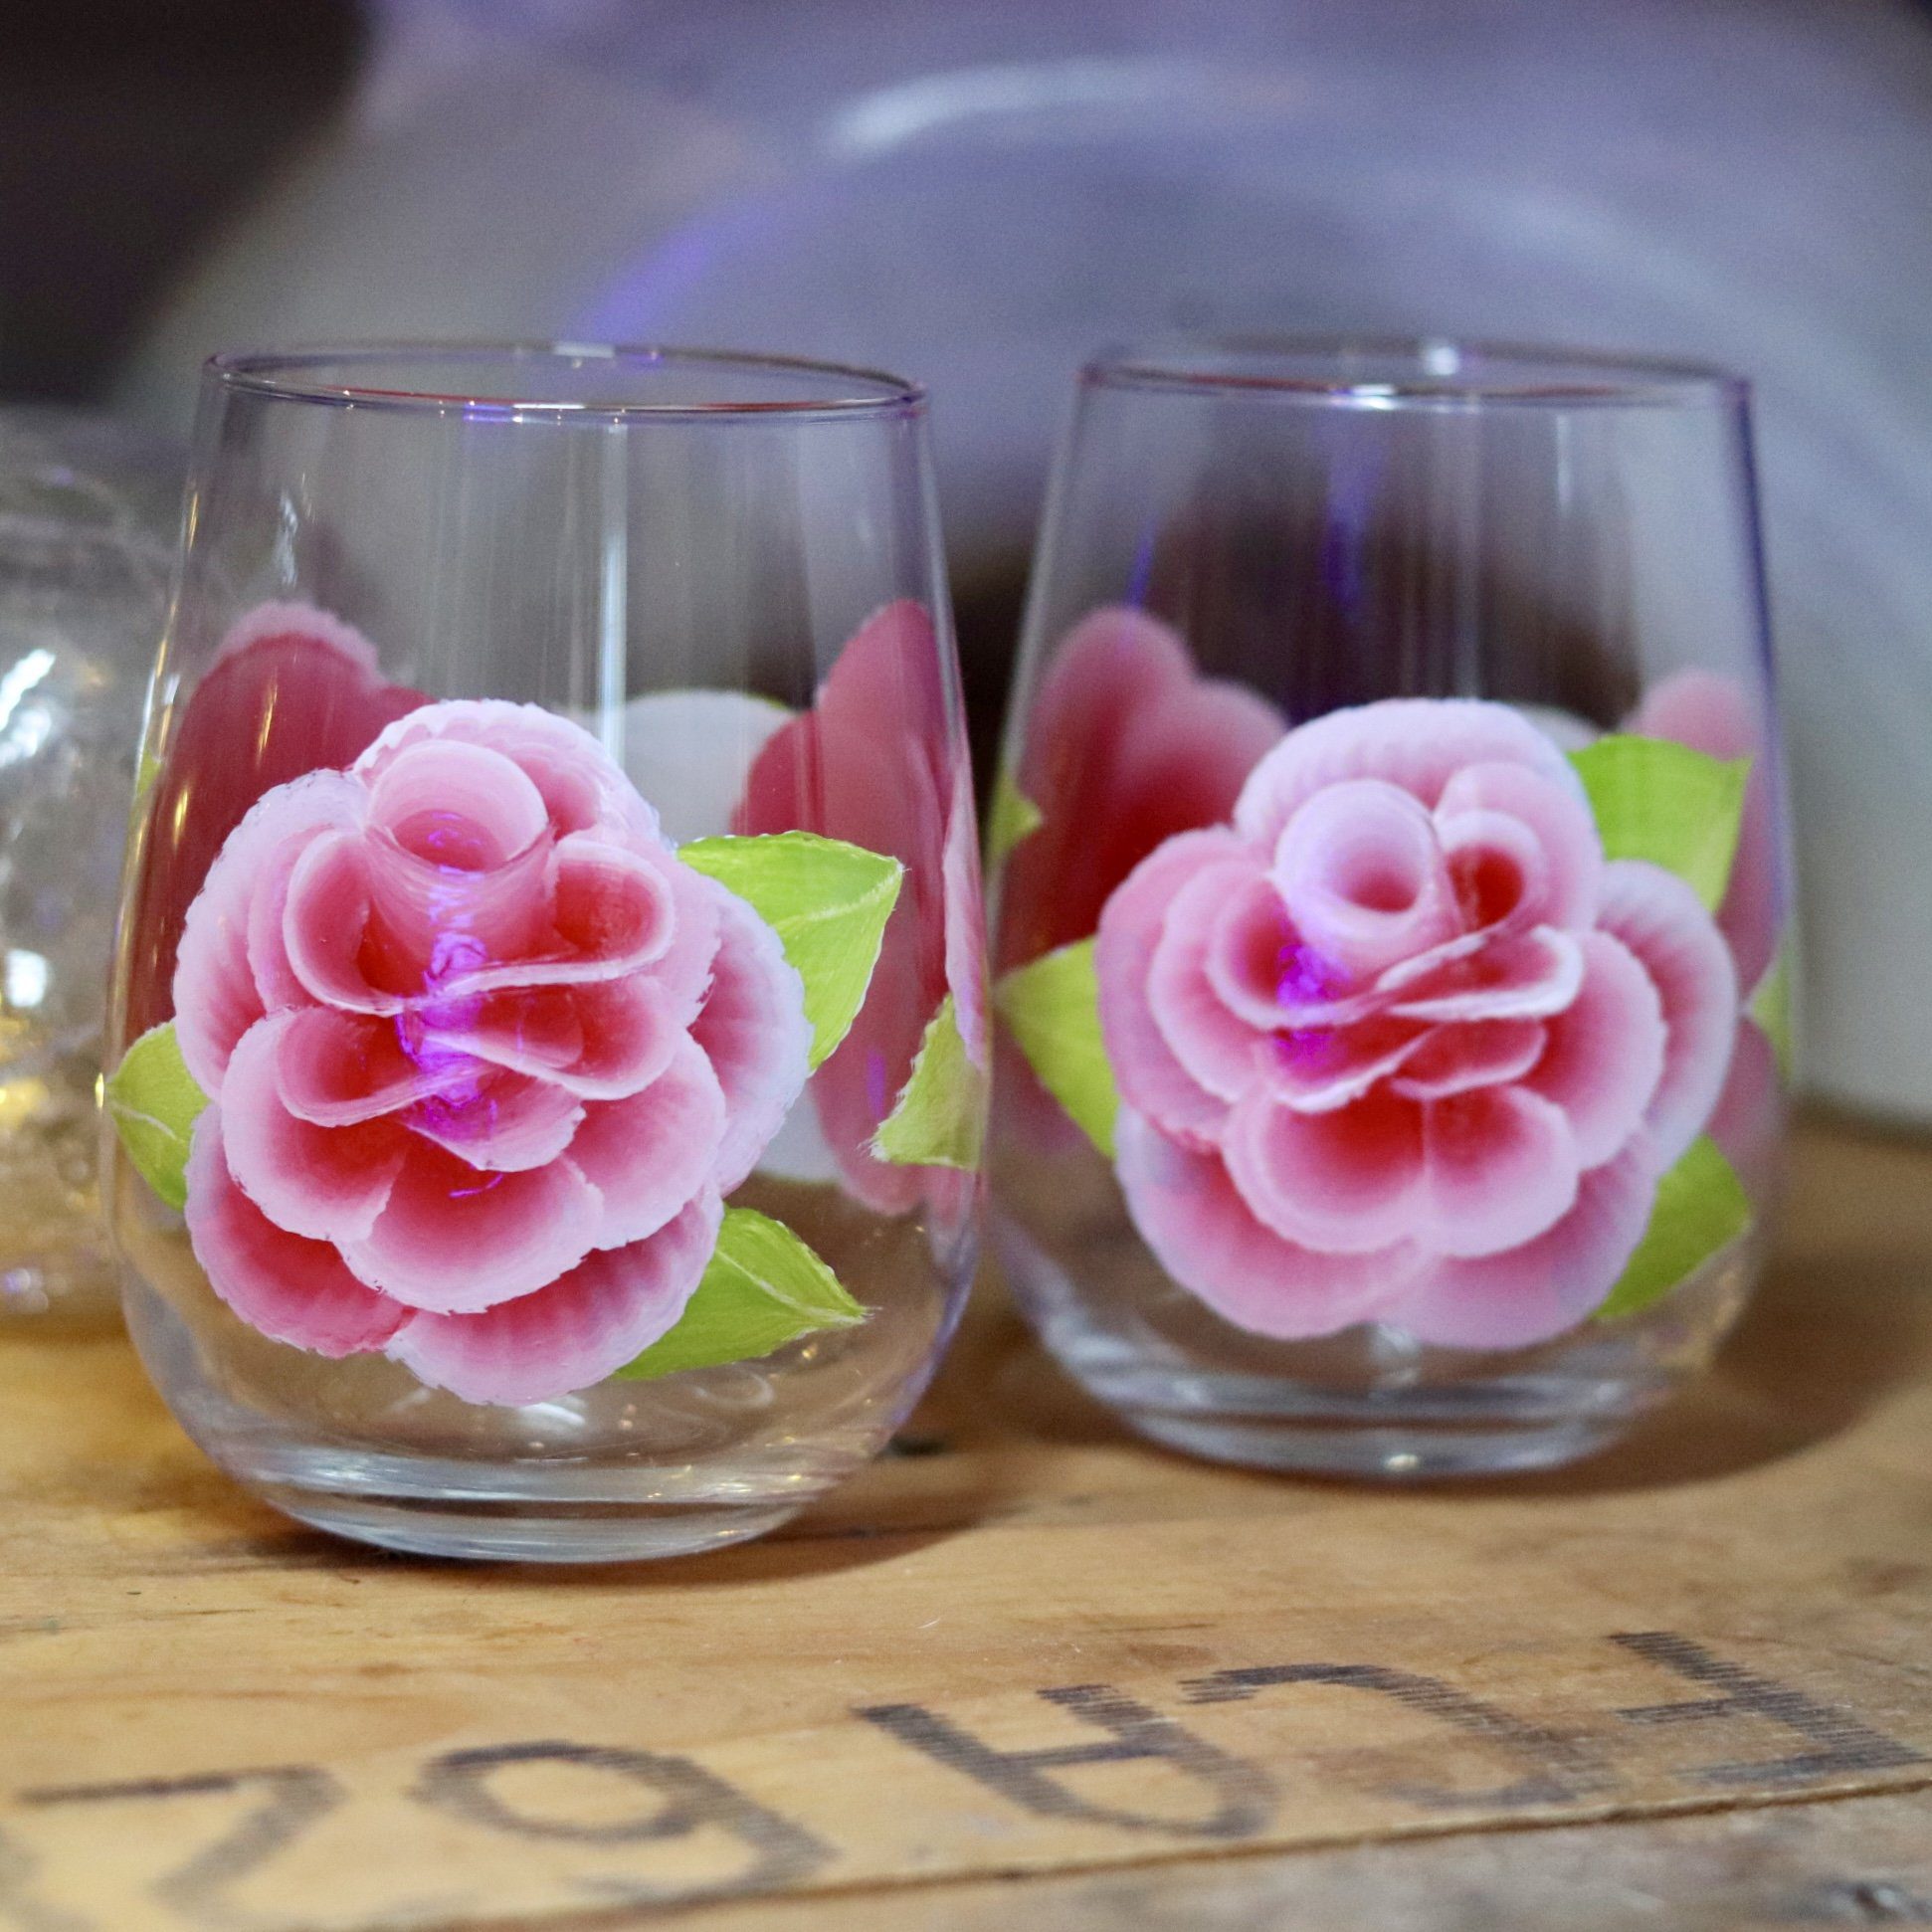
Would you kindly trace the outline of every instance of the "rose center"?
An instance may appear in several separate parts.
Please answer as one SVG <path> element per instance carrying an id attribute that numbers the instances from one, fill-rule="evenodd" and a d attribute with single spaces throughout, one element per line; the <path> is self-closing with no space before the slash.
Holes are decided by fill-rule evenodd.
<path id="1" fill-rule="evenodd" d="M 398 847 L 414 857 L 446 869 L 473 873 L 486 871 L 502 864 L 507 855 L 501 851 L 498 841 L 483 827 L 466 815 L 446 808 L 431 807 L 413 812 L 390 828 L 390 835 Z"/>
<path id="2" fill-rule="evenodd" d="M 1524 894 L 1525 882 L 1522 867 L 1511 854 L 1489 847 L 1474 847 L 1454 854 L 1450 861 L 1450 872 L 1457 903 L 1470 929 L 1479 929 L 1501 922 L 1518 906 Z"/>
<path id="3" fill-rule="evenodd" d="M 1359 853 L 1341 852 L 1326 883 L 1332 894 L 1364 910 L 1393 916 L 1407 911 L 1416 903 L 1426 881 L 1422 865 L 1406 862 L 1414 857 L 1407 853 L 1399 859 L 1379 848 Z"/>

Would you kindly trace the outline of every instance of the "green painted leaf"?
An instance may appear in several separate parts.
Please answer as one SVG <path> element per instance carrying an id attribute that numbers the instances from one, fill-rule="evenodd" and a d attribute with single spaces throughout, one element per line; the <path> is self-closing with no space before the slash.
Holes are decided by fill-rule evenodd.
<path id="1" fill-rule="evenodd" d="M 1722 761 L 1671 740 L 1614 733 L 1568 755 L 1585 786 L 1608 858 L 1648 861 L 1687 879 L 1708 909 L 1715 911 L 1725 894 L 1738 838 L 1750 760 Z"/>
<path id="2" fill-rule="evenodd" d="M 971 1062 L 958 1029 L 954 996 L 948 992 L 926 1028 L 909 1076 L 892 1109 L 871 1142 L 871 1151 L 881 1160 L 897 1164 L 976 1168 L 981 1160 L 988 1082 L 986 1073 Z"/>
<path id="3" fill-rule="evenodd" d="M 1660 1181 L 1649 1226 L 1609 1297 L 1595 1310 L 1597 1320 L 1617 1319 L 1646 1309 L 1751 1226 L 1751 1202 L 1731 1165 L 1712 1139 L 1699 1137 Z"/>
<path id="4" fill-rule="evenodd" d="M 1770 1039 L 1780 1072 L 1787 1080 L 1792 1077 L 1795 1054 L 1792 949 L 1788 940 L 1780 950 L 1750 999 L 1748 1014 Z"/>
<path id="5" fill-rule="evenodd" d="M 209 1100 L 183 1063 L 171 1021 L 151 1029 L 132 1044 L 102 1088 L 102 1102 L 133 1165 L 161 1199 L 177 1210 L 185 1206 L 185 1167 L 193 1124 Z"/>
<path id="6" fill-rule="evenodd" d="M 843 1286 L 825 1261 L 785 1225 L 751 1209 L 726 1209 L 715 1248 L 697 1288 L 676 1325 L 618 1374 L 621 1379 L 648 1380 L 687 1370 L 761 1358 L 800 1336 L 826 1329 L 856 1326 L 867 1318 L 867 1310 Z"/>
<path id="7" fill-rule="evenodd" d="M 164 768 L 163 762 L 150 751 L 143 750 L 138 763 L 135 784 L 129 801 L 126 838 L 130 845 L 138 835 L 142 820 L 154 788 Z"/>
<path id="8" fill-rule="evenodd" d="M 1024 840 L 1044 823 L 1044 816 L 1037 804 L 1020 790 L 1010 774 L 1003 769 L 997 774 L 988 819 L 986 841 L 988 866 L 998 865 Z"/>
<path id="9" fill-rule="evenodd" d="M 878 955 L 884 927 L 898 897 L 904 869 L 899 860 L 802 831 L 774 835 L 707 838 L 680 847 L 678 857 L 746 901 L 776 931 L 789 960 L 804 982 L 805 1011 L 815 1031 L 810 1064 L 817 1068 L 845 1038 L 864 1001 Z"/>
<path id="10" fill-rule="evenodd" d="M 1003 976 L 995 991 L 996 1004 L 1035 1073 L 1100 1150 L 1111 1159 L 1118 1097 L 1105 1053 L 1099 1018 L 1092 938 L 1064 946 Z"/>

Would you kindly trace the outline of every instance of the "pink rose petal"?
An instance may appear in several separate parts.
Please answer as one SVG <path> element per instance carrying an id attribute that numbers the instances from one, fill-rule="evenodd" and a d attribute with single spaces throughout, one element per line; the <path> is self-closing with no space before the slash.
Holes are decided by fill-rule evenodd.
<path id="1" fill-rule="evenodd" d="M 668 869 L 583 833 L 559 841 L 551 861 L 550 894 L 552 919 L 573 964 L 598 977 L 612 977 L 661 960 L 672 944 L 676 929 L 676 910 Z"/>
<path id="2" fill-rule="evenodd" d="M 1439 699 L 1395 699 L 1332 711 L 1289 732 L 1250 775 L 1235 809 L 1234 827 L 1247 840 L 1269 851 L 1295 812 L 1317 792 L 1348 779 L 1380 779 L 1398 785 L 1432 810 L 1454 775 L 1469 765 L 1504 762 L 1521 765 L 1581 795 L 1580 782 L 1555 744 L 1531 723 L 1505 706 L 1478 700 Z"/>
<path id="3" fill-rule="evenodd" d="M 727 1120 L 726 1096 L 704 1053 L 688 1036 L 680 1037 L 671 1064 L 648 1087 L 622 1100 L 590 1102 L 570 1148 L 570 1160 L 602 1196 L 603 1210 L 594 1245 L 602 1250 L 653 1236 L 705 1188 L 716 1167 Z"/>
<path id="4" fill-rule="evenodd" d="M 875 611 L 844 646 L 810 708 L 771 734 L 753 763 L 733 825 L 747 835 L 803 830 L 896 858 L 906 867 L 898 898 L 887 921 L 867 997 L 849 1034 L 813 1076 L 810 1089 L 821 1128 L 851 1194 L 878 1213 L 899 1213 L 930 1201 L 933 1171 L 880 1162 L 869 1152 L 873 1137 L 902 1089 L 933 1014 L 951 987 L 947 974 L 961 934 L 958 892 L 947 881 L 948 850 L 960 864 L 954 809 L 963 750 L 954 689 L 928 612 L 908 599 Z"/>
<path id="5" fill-rule="evenodd" d="M 1606 932 L 1590 932 L 1581 937 L 1586 970 L 1577 1000 L 1546 1023 L 1547 1052 L 1527 1075 L 1526 1085 L 1558 1105 L 1569 1119 L 1581 1167 L 1591 1168 L 1612 1157 L 1642 1124 L 1662 1078 L 1665 1053 L 1664 1009 L 1655 984 L 1629 948 Z"/>
<path id="6" fill-rule="evenodd" d="M 673 934 L 668 949 L 652 961 L 649 976 L 671 1024 L 689 1027 L 702 1007 L 719 960 L 722 930 L 722 900 L 729 896 L 714 880 L 678 860 L 668 848 L 636 847 L 640 860 L 656 871 L 668 889 Z"/>
<path id="7" fill-rule="evenodd" d="M 150 805 L 131 934 L 129 1034 L 138 1034 L 170 1016 L 169 997 L 186 915 L 226 844 L 253 807 L 280 787 L 325 768 L 345 765 L 393 718 L 428 701 L 422 694 L 380 681 L 373 648 L 350 627 L 306 607 L 280 604 L 261 607 L 235 627 L 178 714 Z"/>
<path id="8" fill-rule="evenodd" d="M 1547 1231 L 1568 1213 L 1577 1198 L 1579 1179 L 1578 1152 L 1563 1109 L 1525 1088 L 1490 1086 L 1434 1102 L 1424 1108 L 1424 1213 L 1415 1226 L 1418 1239 L 1435 1254 L 1457 1256 L 1489 1255 L 1520 1246 Z"/>
<path id="9" fill-rule="evenodd" d="M 404 994 L 372 984 L 363 957 L 371 911 L 370 869 L 365 847 L 358 837 L 345 833 L 325 833 L 309 843 L 290 874 L 283 916 L 283 932 L 288 960 L 294 977 L 312 1001 L 346 1011 L 390 1016 L 403 1010 Z"/>
<path id="10" fill-rule="evenodd" d="M 410 856 L 455 872 L 479 873 L 496 869 L 549 833 L 549 816 L 541 793 L 513 759 L 487 746 L 432 737 L 382 761 L 369 788 L 368 823 Z"/>
<path id="11" fill-rule="evenodd" d="M 1672 1165 L 1706 1123 L 1723 1086 L 1737 1028 L 1739 991 L 1731 953 L 1690 886 L 1675 875 L 1642 862 L 1620 861 L 1606 866 L 1601 925 L 1636 955 L 1659 993 L 1665 1034 L 1664 1066 L 1646 1115 L 1662 1167 Z"/>
<path id="12" fill-rule="evenodd" d="M 414 1137 L 385 1205 L 367 1235 L 337 1243 L 354 1275 L 409 1307 L 445 1312 L 474 1312 L 537 1289 L 577 1263 L 595 1243 L 603 1215 L 603 1199 L 566 1157 L 526 1172 L 484 1172 L 421 1138 Z"/>
<path id="13" fill-rule="evenodd" d="M 487 1069 L 467 1054 L 418 1045 L 416 1052 L 405 1051 L 406 1025 L 395 1018 L 339 1012 L 329 1007 L 306 1006 L 286 1016 L 287 1023 L 277 1037 L 277 1071 L 282 1098 L 293 1114 L 322 1126 L 345 1126 L 399 1111 L 439 1090 L 471 1088 Z"/>
<path id="14" fill-rule="evenodd" d="M 1374 779 L 1335 784 L 1305 802 L 1289 820 L 1274 850 L 1271 872 L 1290 920 L 1306 944 L 1353 983 L 1369 981 L 1386 968 L 1436 946 L 1458 932 L 1449 876 L 1429 814 L 1414 797 L 1394 786 Z"/>
<path id="15" fill-rule="evenodd" d="M 1532 1020 L 1497 1020 L 1454 1023 L 1434 1027 L 1402 1061 L 1391 1081 L 1392 1090 L 1413 1100 L 1438 1100 L 1474 1089 L 1519 1080 L 1544 1057 L 1548 1037 L 1546 1025 Z"/>
<path id="16" fill-rule="evenodd" d="M 1335 1255 L 1374 1253 L 1406 1238 L 1419 1212 L 1424 1178 L 1424 1109 L 1381 1089 L 1347 1106 L 1323 1113 L 1300 1113 L 1258 1090 L 1237 1106 L 1221 1143 L 1227 1171 L 1251 1213 L 1285 1240 Z"/>
<path id="17" fill-rule="evenodd" d="M 1254 860 L 1247 855 L 1205 867 L 1175 892 L 1156 943 L 1146 982 L 1147 1009 L 1170 1051 L 1195 1083 L 1225 1102 L 1239 1099 L 1260 1077 L 1263 1043 L 1253 1028 L 1228 1008 L 1205 973 L 1205 964 L 1215 917 L 1230 896 L 1255 881 Z"/>
<path id="18" fill-rule="evenodd" d="M 1482 850 L 1478 830 L 1493 814 L 1516 823 L 1536 856 L 1534 875 L 1509 909 L 1517 923 L 1580 927 L 1594 920 L 1603 864 L 1601 843 L 1587 802 L 1568 773 L 1563 780 L 1518 762 L 1491 762 L 1469 765 L 1456 772 L 1444 788 L 1434 815 L 1451 869 L 1469 901 L 1471 927 L 1494 922 L 1480 869 L 1457 865 L 1457 853 Z M 1473 818 L 1477 825 L 1462 827 L 1463 820 Z"/>
<path id="19" fill-rule="evenodd" d="M 714 1186 L 727 1196 L 745 1179 L 799 1097 L 808 1075 L 812 1029 L 804 1014 L 802 984 L 772 929 L 733 894 L 717 888 L 723 938 L 711 987 L 689 1034 L 708 1059 L 725 1098 L 725 1124 L 715 1152 Z"/>
<path id="20" fill-rule="evenodd" d="M 520 959 L 548 944 L 551 932 L 546 884 L 550 856 L 547 835 L 507 860 L 475 869 L 440 863 L 404 849 L 380 833 L 359 843 L 357 851 L 370 910 L 354 964 L 354 977 L 379 994 L 414 999 L 446 987 L 474 985 L 487 976 L 492 962 Z M 291 889 L 291 917 L 312 917 L 315 902 L 305 897 L 298 904 Z M 480 836 L 456 822 L 441 828 L 454 842 Z M 311 890 L 305 879 L 294 889 Z"/>
<path id="21" fill-rule="evenodd" d="M 287 897 L 296 865 L 315 838 L 323 833 L 353 828 L 357 820 L 347 815 L 359 811 L 360 801 L 343 797 L 339 816 L 282 840 L 256 874 L 247 913 L 247 951 L 249 965 L 265 1012 L 274 1013 L 308 1004 L 309 995 L 295 974 L 288 954 L 285 928 Z M 337 773 L 315 773 L 288 788 L 291 791 L 341 777 Z M 234 840 L 223 856 L 235 848 Z"/>
<path id="22" fill-rule="evenodd" d="M 1249 882 L 1230 892 L 1213 919 L 1203 961 L 1204 971 L 1223 1004 L 1251 1027 L 1268 1031 L 1283 1027 L 1335 1027 L 1375 1011 L 1374 1000 L 1349 993 L 1350 977 L 1304 940 L 1287 915 L 1275 885 L 1255 858 Z"/>
<path id="23" fill-rule="evenodd" d="M 559 1084 L 585 1097 L 615 1099 L 635 1092 L 661 1075 L 684 1031 L 676 1017 L 665 1014 L 662 994 L 646 977 L 591 983 L 566 990 L 581 1025 L 584 1047 L 576 1060 L 549 1075 Z"/>
<path id="24" fill-rule="evenodd" d="M 220 852 L 184 921 L 174 975 L 176 1041 L 191 1073 L 206 1091 L 217 1091 L 233 1045 L 267 1010 L 264 990 L 251 963 L 250 931 L 258 897 L 274 897 L 297 855 L 320 833 L 357 824 L 361 808 L 360 790 L 340 773 L 317 772 L 272 792 L 249 811 Z M 280 996 L 286 984 L 267 960 L 266 978 Z"/>
<path id="25" fill-rule="evenodd" d="M 1102 1033 L 1125 1102 L 1141 1110 L 1172 1133 L 1210 1135 L 1226 1120 L 1227 1104 L 1198 1083 L 1177 1059 L 1148 1006 L 1147 981 L 1170 899 L 1197 873 L 1244 851 L 1230 832 L 1180 834 L 1137 868 L 1108 901 L 1097 937 L 1095 959 Z"/>
<path id="26" fill-rule="evenodd" d="M 1473 1258 L 1443 1257 L 1432 1262 L 1384 1313 L 1384 1318 L 1425 1344 L 1473 1349 L 1528 1348 L 1570 1328 L 1598 1306 L 1618 1279 L 1648 1225 L 1659 1171 L 1653 1149 L 1640 1133 L 1612 1160 L 1582 1175 L 1575 1205 L 1556 1225 L 1534 1240 L 1501 1253 Z"/>
<path id="27" fill-rule="evenodd" d="M 1505 813 L 1470 809 L 1438 826 L 1445 862 L 1451 883 L 1451 893 L 1466 927 L 1475 932 L 1518 929 L 1534 923 L 1538 910 L 1556 896 L 1550 886 L 1550 863 L 1535 833 L 1519 819 Z"/>
<path id="28" fill-rule="evenodd" d="M 659 838 L 657 816 L 609 754 L 582 727 L 537 705 L 483 699 L 446 701 L 399 719 L 383 731 L 356 760 L 351 771 L 374 785 L 397 759 L 414 747 L 443 743 L 480 745 L 510 759 L 538 790 L 551 822 L 560 835 L 609 823 L 655 842 Z"/>
<path id="29" fill-rule="evenodd" d="M 1275 1097 L 1294 1110 L 1313 1113 L 1333 1111 L 1361 1097 L 1382 1080 L 1403 1071 L 1428 1041 L 1450 1029 L 1430 1030 L 1424 1023 L 1374 1017 L 1349 1026 L 1296 1029 L 1269 1037 L 1264 1058 L 1268 1086 Z M 1407 1082 L 1396 1081 L 1391 1090 L 1408 1094 Z"/>
<path id="30" fill-rule="evenodd" d="M 595 1385 L 629 1363 L 676 1324 L 700 1279 L 716 1240 L 722 1208 L 715 1194 L 695 1198 L 674 1221 L 647 1240 L 590 1255 L 576 1267 L 533 1292 L 473 1314 L 410 1314 L 387 1351 L 425 1383 L 472 1403 L 513 1406 L 538 1402 Z"/>
<path id="31" fill-rule="evenodd" d="M 210 1104 L 196 1122 L 186 1169 L 188 1195 L 185 1216 L 194 1252 L 215 1293 L 244 1321 L 269 1338 L 333 1358 L 381 1348 L 395 1332 L 407 1311 L 366 1286 L 349 1273 L 332 1242 L 300 1238 L 273 1224 L 242 1191 L 230 1174 L 223 1141 L 221 1108 Z"/>
<path id="32" fill-rule="evenodd" d="M 582 1098 L 616 1099 L 641 1090 L 666 1068 L 683 1030 L 667 1012 L 659 989 L 645 976 L 613 981 L 503 988 L 480 994 L 454 994 L 412 1010 L 408 1018 L 412 1049 L 426 1053 L 439 1045 L 549 1081 Z"/>
<path id="33" fill-rule="evenodd" d="M 1285 1340 L 1317 1335 L 1376 1316 L 1383 1305 L 1399 1294 L 1420 1263 L 1414 1249 L 1400 1244 L 1372 1254 L 1348 1255 L 1317 1252 L 1286 1241 L 1256 1218 L 1232 1183 L 1220 1156 L 1195 1150 L 1170 1137 L 1132 1108 L 1121 1109 L 1115 1129 L 1119 1177 L 1130 1216 L 1155 1256 L 1175 1280 L 1243 1329 Z"/>
<path id="34" fill-rule="evenodd" d="M 1378 984 L 1378 991 L 1389 996 L 1388 1012 L 1414 1020 L 1452 1022 L 1542 1018 L 1565 1010 L 1576 998 L 1583 980 L 1583 957 L 1577 937 L 1554 928 L 1540 927 L 1521 933 L 1501 933 L 1467 952 L 1453 946 L 1442 948 L 1443 958 L 1424 956 L 1391 969 Z"/>
<path id="35" fill-rule="evenodd" d="M 1247 774 L 1280 736 L 1284 720 L 1271 705 L 1239 684 L 1201 677 L 1185 644 L 1168 626 L 1138 610 L 1110 607 L 1078 623 L 1054 653 L 1030 710 L 1019 789 L 1047 814 L 1045 823 L 1010 855 L 1002 889 L 1002 969 L 1092 935 L 1107 897 L 1148 854 L 1169 837 L 1226 820 Z"/>
<path id="36" fill-rule="evenodd" d="M 237 1044 L 220 1086 L 229 1168 L 239 1186 L 273 1223 L 292 1234 L 318 1240 L 352 1239 L 367 1234 L 384 1207 L 406 1154 L 406 1135 L 387 1117 L 343 1126 L 321 1126 L 290 1112 L 283 1097 L 278 1072 L 278 1050 L 285 1035 L 300 1016 L 285 1015 L 258 1022 Z"/>
<path id="37" fill-rule="evenodd" d="M 530 1076 L 472 1062 L 473 1075 L 461 1085 L 445 1081 L 437 1090 L 410 1105 L 400 1118 L 417 1134 L 456 1155 L 472 1167 L 491 1171 L 517 1172 L 543 1167 L 569 1151 L 574 1159 L 578 1129 L 585 1119 L 586 1104 L 565 1089 Z"/>

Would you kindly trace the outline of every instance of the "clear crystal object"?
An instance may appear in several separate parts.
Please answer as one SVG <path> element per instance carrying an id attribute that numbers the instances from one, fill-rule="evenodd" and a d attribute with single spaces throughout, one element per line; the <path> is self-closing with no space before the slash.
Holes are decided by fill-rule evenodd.
<path id="1" fill-rule="evenodd" d="M 113 1277 L 97 1200 L 97 1100 L 108 960 L 145 682 L 163 621 L 181 477 L 167 450 L 98 417 L 38 408 L 0 411 L 0 1322 L 108 1319 L 113 1307 Z"/>

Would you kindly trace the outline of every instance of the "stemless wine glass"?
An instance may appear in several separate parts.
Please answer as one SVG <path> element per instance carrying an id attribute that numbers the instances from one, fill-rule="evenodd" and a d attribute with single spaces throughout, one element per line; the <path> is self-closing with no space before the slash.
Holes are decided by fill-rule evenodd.
<path id="1" fill-rule="evenodd" d="M 888 376 L 775 358 L 563 346 L 379 348 L 215 358 L 206 371 L 179 578 L 153 684 L 115 986 L 112 1216 L 130 1327 L 155 1382 L 191 1435 L 224 1468 L 300 1520 L 396 1548 L 464 1556 L 587 1561 L 677 1553 L 755 1535 L 786 1518 L 875 1450 L 928 1380 L 973 1270 L 988 1051 L 973 806 L 919 391 Z"/>
<path id="2" fill-rule="evenodd" d="M 1154 1439 L 1212 1455 L 1287 1469 L 1403 1477 L 1554 1464 L 1608 1442 L 1705 1362 L 1739 1310 L 1755 1268 L 1781 1141 L 1788 890 L 1744 384 L 1704 368 L 1444 343 L 1179 341 L 1107 354 L 1085 369 L 1048 509 L 993 820 L 1000 1064 L 993 1159 L 995 1244 L 1050 1348 L 1088 1387 Z"/>

